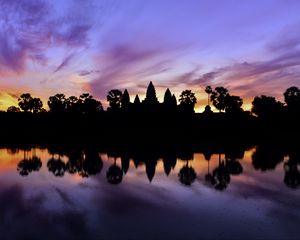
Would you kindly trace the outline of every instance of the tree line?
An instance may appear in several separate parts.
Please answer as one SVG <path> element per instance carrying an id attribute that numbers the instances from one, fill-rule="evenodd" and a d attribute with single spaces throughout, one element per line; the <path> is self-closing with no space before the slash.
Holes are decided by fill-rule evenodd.
<path id="1" fill-rule="evenodd" d="M 197 101 L 195 94 L 192 90 L 186 90 L 182 91 L 177 102 L 175 95 L 167 88 L 164 94 L 164 99 L 162 103 L 158 101 L 155 88 L 152 82 L 150 82 L 147 89 L 145 99 L 141 101 L 138 95 L 136 95 L 133 102 L 130 101 L 130 97 L 126 88 L 123 92 L 118 89 L 113 89 L 109 91 L 106 98 L 109 104 L 107 111 L 116 112 L 123 112 L 151 110 L 159 110 L 175 112 L 194 113 L 194 108 Z M 257 96 L 253 99 L 251 113 L 261 118 L 271 118 L 286 112 L 296 114 L 300 114 L 300 88 L 293 86 L 287 89 L 283 94 L 284 98 L 284 102 L 277 101 L 275 97 L 263 95 Z M 78 97 L 74 96 L 66 97 L 65 94 L 59 93 L 49 97 L 47 104 L 49 109 L 48 112 L 55 113 L 75 113 L 88 114 L 102 112 L 104 111 L 102 103 L 98 100 L 88 93 L 83 93 Z M 212 113 L 211 104 L 220 112 L 231 113 L 239 113 L 244 112 L 242 107 L 243 103 L 243 99 L 239 96 L 231 95 L 225 87 L 220 86 L 213 89 L 210 85 L 205 88 L 207 96 L 207 105 L 204 112 L 207 114 Z M 18 107 L 14 106 L 8 107 L 7 112 L 25 112 L 38 113 L 47 112 L 41 99 L 40 98 L 32 97 L 30 93 L 22 93 L 18 100 Z"/>

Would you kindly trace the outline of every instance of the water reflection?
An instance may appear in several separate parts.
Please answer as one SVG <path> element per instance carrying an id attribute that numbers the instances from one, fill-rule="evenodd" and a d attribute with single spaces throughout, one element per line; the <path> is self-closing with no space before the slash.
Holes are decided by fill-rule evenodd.
<path id="1" fill-rule="evenodd" d="M 110 166 L 106 174 L 107 181 L 112 184 L 118 184 L 122 182 L 123 177 L 123 173 L 122 169 L 118 166 L 117 167 L 116 159 L 115 157 L 113 165 Z"/>
<path id="2" fill-rule="evenodd" d="M 144 165 L 144 173 L 151 183 L 155 176 L 158 163 L 162 162 L 163 171 L 167 177 L 174 170 L 179 160 L 181 166 L 177 173 L 179 182 L 186 186 L 191 186 L 197 178 L 204 179 L 203 183 L 208 186 L 221 191 L 227 189 L 231 182 L 231 176 L 235 176 L 242 175 L 244 170 L 242 163 L 245 153 L 249 148 L 241 146 L 228 148 L 212 147 L 204 147 L 197 153 L 193 152 L 191 149 L 156 149 L 130 150 L 126 151 L 120 150 L 108 150 L 107 155 L 108 159 L 113 159 L 112 163 L 108 168 L 106 172 L 106 178 L 108 183 L 113 184 L 120 184 L 129 170 L 132 162 L 137 170 Z M 57 177 L 63 177 L 67 173 L 72 175 L 76 174 L 83 178 L 99 174 L 103 167 L 103 161 L 101 157 L 103 154 L 102 149 L 92 148 L 83 149 L 56 147 L 51 146 L 47 148 L 50 157 L 46 163 L 48 171 Z M 300 152 L 297 148 L 287 149 L 279 148 L 275 148 L 270 145 L 263 144 L 252 148 L 251 161 L 255 170 L 264 172 L 274 170 L 279 163 L 284 162 L 283 167 L 284 177 L 283 182 L 290 188 L 298 188 L 300 184 L 300 173 L 298 169 Z M 43 166 L 41 159 L 37 156 L 35 148 L 31 149 L 23 149 L 24 156 L 17 165 L 17 170 L 21 176 L 27 176 L 33 172 L 38 172 Z M 193 166 L 193 162 L 195 162 L 194 155 L 199 153 L 202 155 L 202 160 L 207 162 L 207 168 L 204 173 L 197 173 Z M 7 150 L 10 155 L 17 154 L 20 149 L 12 148 Z M 214 166 L 210 166 L 211 162 L 212 156 L 217 156 Z"/>
<path id="3" fill-rule="evenodd" d="M 27 153 L 25 149 L 24 151 L 24 158 L 18 163 L 17 170 L 21 176 L 26 176 L 30 174 L 31 172 L 35 171 L 39 171 L 42 166 L 42 163 L 40 158 L 36 156 L 35 149 L 32 156 L 30 158 Z M 19 151 L 13 150 L 10 152 L 13 154 L 18 152 Z"/>
<path id="4" fill-rule="evenodd" d="M 66 170 L 70 174 L 78 173 L 82 177 L 86 177 L 100 173 L 103 166 L 103 163 L 97 151 L 89 149 L 81 151 L 82 150 L 73 150 L 61 151 L 54 149 L 49 149 L 49 154 L 52 154 L 52 157 L 48 160 L 47 165 L 49 171 L 53 173 L 53 175 L 59 177 L 64 177 Z M 61 158 L 62 156 L 66 156 L 68 160 L 65 163 Z M 54 155 L 58 155 L 57 159 Z"/>
<path id="5" fill-rule="evenodd" d="M 274 170 L 278 163 L 282 162 L 285 154 L 283 149 L 275 147 L 271 145 L 266 144 L 262 144 L 257 146 L 255 151 L 252 156 L 252 163 L 255 169 L 263 171 Z"/>
<path id="6" fill-rule="evenodd" d="M 299 163 L 300 149 L 296 147 L 273 147 L 265 144 L 254 147 L 250 146 L 211 146 L 152 148 L 133 148 L 79 147 L 61 146 L 4 148 L 0 149 L 0 230 L 6 234 L 2 239 L 53 239 L 58 236 L 65 239 L 148 239 L 168 238 L 179 239 L 210 239 L 231 238 L 234 231 L 236 238 L 244 239 L 246 235 L 253 239 L 280 239 L 287 237 L 299 236 L 300 206 L 300 182 Z"/>
<path id="7" fill-rule="evenodd" d="M 300 173 L 297 166 L 300 162 L 299 159 L 299 155 L 298 155 L 294 153 L 290 155 L 288 161 L 284 163 L 284 168 L 285 174 L 284 179 L 284 183 L 288 186 L 292 188 L 296 188 L 299 187 L 300 183 Z"/>
<path id="8" fill-rule="evenodd" d="M 188 186 L 192 184 L 196 178 L 196 173 L 193 167 L 189 166 L 188 164 L 188 160 L 187 160 L 185 165 L 181 168 L 178 174 L 180 182 L 183 184 Z"/>

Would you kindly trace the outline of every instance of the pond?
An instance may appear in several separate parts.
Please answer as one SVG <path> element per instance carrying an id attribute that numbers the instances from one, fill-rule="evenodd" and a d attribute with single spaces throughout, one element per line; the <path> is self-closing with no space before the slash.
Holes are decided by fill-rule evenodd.
<path id="1" fill-rule="evenodd" d="M 300 174 L 298 170 L 300 160 L 298 151 L 287 152 L 270 146 L 257 146 L 244 149 L 227 150 L 209 148 L 196 152 L 155 151 L 151 150 L 105 151 L 97 148 L 31 147 L 0 148 L 0 217 L 1 239 L 213 239 L 299 239 L 300 205 Z"/>

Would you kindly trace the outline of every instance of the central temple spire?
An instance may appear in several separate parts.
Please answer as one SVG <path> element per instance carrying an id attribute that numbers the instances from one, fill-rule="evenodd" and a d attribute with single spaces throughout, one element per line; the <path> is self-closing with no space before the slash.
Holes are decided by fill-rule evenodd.
<path id="1" fill-rule="evenodd" d="M 156 96 L 156 91 L 154 86 L 151 80 L 148 86 L 146 94 L 146 98 L 145 98 L 144 102 L 148 104 L 154 104 L 158 103 L 158 100 Z"/>

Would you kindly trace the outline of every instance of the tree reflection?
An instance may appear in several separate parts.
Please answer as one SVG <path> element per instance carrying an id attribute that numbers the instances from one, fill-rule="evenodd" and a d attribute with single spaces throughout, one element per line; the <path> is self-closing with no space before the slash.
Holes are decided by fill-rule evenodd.
<path id="1" fill-rule="evenodd" d="M 71 150 L 66 153 L 66 155 L 68 158 L 68 160 L 66 164 L 66 170 L 71 174 L 80 173 L 82 170 L 83 161 L 84 157 L 83 152 L 80 150 Z M 83 174 L 80 176 L 84 177 L 85 175 Z"/>
<path id="2" fill-rule="evenodd" d="M 282 150 L 280 148 L 272 146 L 273 145 L 258 145 L 255 151 L 252 156 L 252 164 L 256 170 L 266 171 L 275 169 L 278 163 L 282 162 L 284 158 L 284 154 Z"/>
<path id="3" fill-rule="evenodd" d="M 59 177 L 63 177 L 65 173 L 66 169 L 66 164 L 60 159 L 60 155 L 58 159 L 55 159 L 53 156 L 52 158 L 48 160 L 47 165 L 49 171 L 53 173 L 54 176 Z"/>
<path id="4" fill-rule="evenodd" d="M 285 174 L 284 178 L 284 182 L 288 187 L 293 188 L 298 188 L 300 185 L 300 173 L 298 169 L 297 164 L 298 164 L 296 156 L 294 154 L 290 154 L 290 156 L 289 160 L 285 163 L 284 164 L 284 170 Z"/>
<path id="5" fill-rule="evenodd" d="M 189 186 L 193 183 L 196 178 L 196 174 L 194 168 L 189 166 L 188 165 L 188 160 L 186 164 L 186 165 L 181 168 L 178 174 L 180 182 L 185 185 L 188 186 Z"/>
<path id="6" fill-rule="evenodd" d="M 178 174 L 179 180 L 181 183 L 187 186 L 189 186 L 195 181 L 196 177 L 196 173 L 193 167 L 189 166 L 189 160 L 192 160 L 193 158 L 193 153 L 187 152 L 183 152 L 180 157 L 182 160 L 186 160 L 186 164 L 181 168 Z"/>
<path id="7" fill-rule="evenodd" d="M 203 152 L 204 157 L 207 162 L 208 166 L 207 164 L 207 174 L 205 176 L 205 182 L 213 186 L 214 184 L 215 186 L 215 181 L 214 177 L 210 171 L 210 162 L 212 154 L 210 150 L 208 148 L 207 150 Z"/>
<path id="8" fill-rule="evenodd" d="M 86 177 L 100 173 L 103 166 L 103 162 L 99 155 L 97 151 L 93 149 L 81 150 L 75 150 L 65 149 L 63 150 L 58 148 L 54 149 L 49 149 L 49 153 L 52 153 L 52 158 L 47 162 L 48 170 L 56 176 L 63 177 L 66 171 L 71 174 L 78 173 L 82 177 Z M 68 160 L 65 162 L 61 160 L 61 156 L 65 156 Z M 53 158 L 55 153 L 59 155 L 58 159 Z"/>
<path id="9" fill-rule="evenodd" d="M 80 175 L 83 176 L 87 177 L 91 175 L 95 175 L 101 172 L 101 170 L 103 166 L 103 162 L 99 155 L 96 151 L 91 150 L 87 150 L 85 153 L 85 158 L 82 164 L 82 170 L 80 171 Z"/>
<path id="10" fill-rule="evenodd" d="M 239 175 L 243 172 L 243 168 L 239 161 L 238 161 L 235 159 L 226 159 L 226 167 L 229 173 L 229 174 L 234 175 Z"/>
<path id="11" fill-rule="evenodd" d="M 155 175 L 157 164 L 160 158 L 162 160 L 163 168 L 166 175 L 169 176 L 176 165 L 177 158 L 185 161 L 178 173 L 179 182 L 189 187 L 195 181 L 197 174 L 192 166 L 189 165 L 189 161 L 194 159 L 194 151 L 186 147 L 179 149 L 151 149 L 134 151 L 131 149 L 127 152 L 123 149 L 118 149 L 108 153 L 108 156 L 114 159 L 113 164 L 107 169 L 106 176 L 107 182 L 113 184 L 117 184 L 121 183 L 130 166 L 131 159 L 136 167 L 145 166 L 145 174 L 151 183 Z M 103 162 L 99 152 L 95 148 L 79 149 L 71 149 L 60 146 L 47 149 L 52 156 L 47 163 L 47 168 L 54 176 L 63 177 L 66 172 L 72 174 L 77 174 L 82 177 L 89 177 L 100 173 L 103 167 Z M 244 148 L 228 148 L 229 146 L 220 149 L 220 146 L 204 147 L 199 152 L 203 154 L 204 158 L 207 162 L 207 171 L 204 175 L 204 180 L 207 185 L 217 190 L 224 190 L 229 186 L 232 176 L 242 174 L 244 170 L 242 165 L 239 160 L 244 157 Z M 300 185 L 300 172 L 298 167 L 299 161 L 299 149 L 292 147 L 280 147 L 275 148 L 270 144 L 257 145 L 252 157 L 252 164 L 256 170 L 266 171 L 274 169 L 278 163 L 284 160 L 284 156 L 289 156 L 288 160 L 284 162 L 284 183 L 291 188 L 298 188 Z M 39 171 L 42 166 L 41 159 L 35 155 L 35 149 L 32 150 L 32 156 L 27 156 L 32 148 L 27 146 L 24 151 L 24 156 L 17 166 L 17 170 L 20 175 L 26 176 L 35 171 Z M 211 159 L 212 155 L 218 153 L 219 156 L 218 165 L 213 169 L 211 169 Z M 119 159 L 121 160 L 120 165 L 116 164 Z"/>
<path id="12" fill-rule="evenodd" d="M 23 160 L 22 160 L 18 163 L 17 170 L 21 176 L 26 176 L 30 173 L 34 171 L 39 171 L 42 166 L 42 163 L 40 158 L 35 155 L 35 151 L 34 149 L 34 153 L 32 157 L 30 158 L 27 157 L 26 151 L 24 151 L 24 156 Z"/>
<path id="13" fill-rule="evenodd" d="M 230 175 L 225 162 L 224 159 L 222 162 L 221 158 L 221 154 L 219 154 L 219 165 L 218 167 L 214 169 L 213 174 L 215 181 L 215 186 L 214 186 L 216 190 L 220 190 L 221 191 L 227 188 L 227 187 L 230 182 Z"/>

